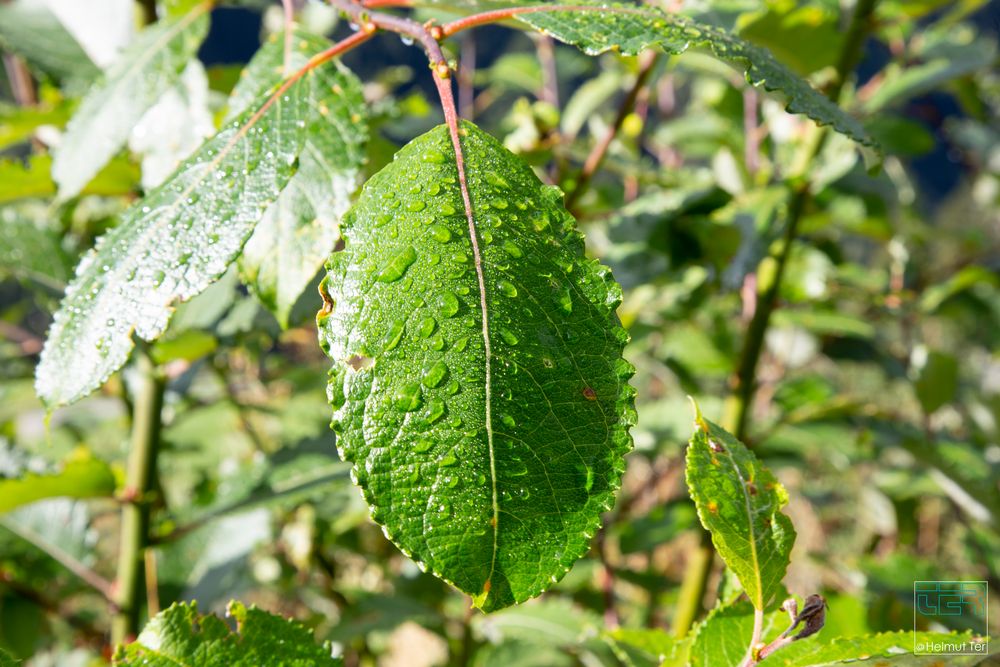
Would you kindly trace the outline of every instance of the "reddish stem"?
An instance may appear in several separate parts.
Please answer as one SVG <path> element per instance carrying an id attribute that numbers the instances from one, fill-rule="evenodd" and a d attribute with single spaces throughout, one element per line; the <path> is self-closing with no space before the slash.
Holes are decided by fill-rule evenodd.
<path id="1" fill-rule="evenodd" d="M 596 11 L 609 12 L 608 8 L 582 5 L 542 5 L 540 6 L 518 7 L 507 8 L 488 11 L 461 18 L 441 26 L 442 35 L 446 37 L 463 30 L 487 24 L 494 23 L 512 18 L 517 15 L 541 12 L 568 11 Z"/>

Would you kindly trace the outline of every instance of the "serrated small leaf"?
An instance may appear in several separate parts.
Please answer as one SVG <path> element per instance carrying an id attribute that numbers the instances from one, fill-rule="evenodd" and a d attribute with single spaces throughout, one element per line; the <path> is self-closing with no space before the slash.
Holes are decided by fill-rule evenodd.
<path id="1" fill-rule="evenodd" d="M 341 659 L 331 657 L 331 646 L 317 644 L 311 630 L 299 623 L 237 602 L 231 602 L 226 613 L 237 622 L 237 629 L 234 633 L 223 620 L 212 614 L 199 615 L 195 604 L 176 603 L 150 620 L 134 642 L 116 650 L 112 663 L 119 667 L 176 667 L 180 665 L 197 665 L 201 667 L 258 667 L 263 664 L 278 667 L 331 667 L 343 664 Z"/>
<path id="2" fill-rule="evenodd" d="M 780 511 L 789 501 L 786 490 L 746 447 L 725 430 L 706 419 L 697 411 L 696 428 L 688 447 L 686 461 L 686 482 L 702 523 L 710 532 L 716 549 L 727 565 L 736 575 L 754 607 L 763 611 L 779 589 L 789 562 L 789 557 L 795 538 L 795 532 L 790 519 Z"/>
<path id="3" fill-rule="evenodd" d="M 132 331 L 149 342 L 164 332 L 174 305 L 198 294 L 225 272 L 266 210 L 272 204 L 296 170 L 306 135 L 316 130 L 311 109 L 334 95 L 324 70 L 315 68 L 228 124 L 189 158 L 158 188 L 124 212 L 120 224 L 98 240 L 96 247 L 83 258 L 55 318 L 36 370 L 36 390 L 49 406 L 72 403 L 99 386 L 126 361 L 132 346 Z"/>
<path id="4" fill-rule="evenodd" d="M 694 631 L 689 660 L 690 667 L 720 667 L 724 666 L 737 667 L 746 655 L 753 632 L 754 618 L 754 606 L 742 600 L 730 605 L 715 607 Z M 761 637 L 766 641 L 772 639 L 788 626 L 788 616 L 781 610 L 765 614 Z"/>
<path id="5" fill-rule="evenodd" d="M 838 667 L 842 665 L 873 664 L 888 667 L 935 667 L 946 664 L 952 667 L 960 667 L 980 664 L 988 656 L 986 652 L 976 655 L 914 655 L 914 647 L 922 644 L 941 643 L 970 642 L 974 639 L 971 633 L 945 633 L 915 632 L 907 630 L 854 637 L 844 637 L 833 639 L 811 638 L 793 643 L 769 656 L 763 664 L 776 667 Z"/>
<path id="6" fill-rule="evenodd" d="M 335 70 L 331 68 L 329 79 L 338 94 L 313 110 L 326 123 L 307 137 L 298 170 L 278 199 L 267 211 L 246 245 L 239 261 L 241 279 L 275 316 L 283 327 L 288 327 L 291 309 L 331 252 L 339 235 L 339 223 L 357 186 L 367 138 L 366 110 L 360 81 L 338 62 Z M 243 109 L 247 103 L 280 81 L 284 56 L 284 34 L 275 33 L 249 63 L 231 97 L 231 113 Z M 308 58 L 330 47 L 331 43 L 324 38 L 301 31 L 295 31 L 289 66 L 292 71 L 305 64 Z"/>
<path id="7" fill-rule="evenodd" d="M 563 42 L 576 46 L 592 56 L 614 49 L 626 55 L 634 55 L 648 48 L 655 48 L 674 55 L 681 54 L 692 46 L 707 47 L 719 58 L 745 69 L 746 78 L 753 85 L 780 92 L 786 97 L 789 111 L 805 115 L 822 125 L 828 125 L 866 146 L 876 146 L 863 126 L 780 62 L 767 50 L 746 41 L 717 27 L 700 23 L 675 14 L 669 14 L 652 7 L 609 3 L 594 5 L 594 10 L 581 10 L 583 3 L 573 3 L 581 5 L 568 11 L 535 11 L 518 14 L 515 18 Z"/>
<path id="8" fill-rule="evenodd" d="M 87 454 L 83 454 L 69 458 L 59 471 L 43 474 L 27 473 L 20 477 L 5 479 L 0 477 L 0 513 L 47 498 L 62 497 L 83 498 L 110 497 L 115 489 L 115 477 L 108 464 Z"/>
<path id="9" fill-rule="evenodd" d="M 329 390 L 342 457 L 349 462 L 377 521 L 404 552 L 472 597 L 486 612 L 528 599 L 555 583 L 587 549 L 603 512 L 612 505 L 631 443 L 627 428 L 634 422 L 633 392 L 626 382 L 634 370 L 621 356 L 627 336 L 614 314 L 622 293 L 605 267 L 585 257 L 582 241 L 557 189 L 543 186 L 526 164 L 471 123 L 462 123 L 461 136 L 476 236 L 470 236 L 451 139 L 444 125 L 414 140 L 368 183 L 344 224 L 346 251 L 333 255 L 323 287 L 330 300 L 318 318 L 321 344 L 334 361 Z"/>
<path id="10" fill-rule="evenodd" d="M 132 129 L 165 92 L 177 83 L 183 70 L 195 55 L 208 30 L 208 10 L 212 4 L 204 2 L 184 16 L 166 20 L 142 32 L 111 66 L 100 81 L 86 95 L 68 125 L 54 156 L 51 176 L 59 188 L 59 197 L 65 199 L 76 195 L 123 146 Z"/>

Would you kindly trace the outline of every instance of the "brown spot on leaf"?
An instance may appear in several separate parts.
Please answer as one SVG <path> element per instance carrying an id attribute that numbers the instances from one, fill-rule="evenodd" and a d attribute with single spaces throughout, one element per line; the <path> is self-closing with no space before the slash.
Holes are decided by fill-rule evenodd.
<path id="1" fill-rule="evenodd" d="M 597 399 L 597 395 L 594 389 L 590 387 L 585 387 L 583 390 L 583 395 L 587 400 L 594 401 Z"/>
<path id="2" fill-rule="evenodd" d="M 347 359 L 345 363 L 356 371 L 369 368 L 373 365 L 374 361 L 372 358 L 362 355 L 353 355 Z"/>
<path id="3" fill-rule="evenodd" d="M 756 496 L 758 492 L 756 485 L 752 482 L 747 482 L 746 484 L 747 492 L 752 496 Z"/>
<path id="4" fill-rule="evenodd" d="M 707 504 L 707 508 L 710 513 L 714 514 L 718 514 L 718 504 L 714 501 L 709 501 Z"/>
<path id="5" fill-rule="evenodd" d="M 725 451 L 723 446 L 717 441 L 713 439 L 709 439 L 708 442 L 709 448 L 714 452 L 720 453 Z"/>

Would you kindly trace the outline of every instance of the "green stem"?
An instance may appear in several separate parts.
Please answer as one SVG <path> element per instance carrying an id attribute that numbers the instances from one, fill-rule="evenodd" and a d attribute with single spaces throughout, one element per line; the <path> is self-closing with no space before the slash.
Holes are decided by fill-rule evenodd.
<path id="1" fill-rule="evenodd" d="M 125 503 L 122 509 L 120 543 L 114 600 L 116 609 L 112 624 L 112 644 L 117 645 L 129 641 L 137 635 L 142 599 L 144 556 L 150 537 L 150 496 L 153 488 L 161 429 L 161 416 L 166 382 L 146 355 L 139 355 L 140 387 L 136 394 L 132 425 L 131 447 L 126 475 Z"/>
<path id="2" fill-rule="evenodd" d="M 810 199 L 810 188 L 806 175 L 813 161 L 821 151 L 828 135 L 826 128 L 817 128 L 806 142 L 791 172 L 794 185 L 787 208 L 788 218 L 782 243 L 772 257 L 776 266 L 774 277 L 764 293 L 760 295 L 748 328 L 738 366 L 730 381 L 730 392 L 724 404 L 722 425 L 740 440 L 746 442 L 748 429 L 748 417 L 756 388 L 756 372 L 773 311 L 780 291 L 781 281 L 798 231 L 799 223 Z M 712 553 L 708 532 L 703 532 L 700 546 L 693 555 L 684 575 L 674 629 L 676 635 L 683 636 L 699 615 L 714 557 L 705 557 L 705 552 Z M 832 101 L 839 102 L 845 84 L 861 58 L 863 46 L 871 27 L 872 18 L 877 0 L 858 0 L 836 68 L 836 75 L 826 94 Z"/>

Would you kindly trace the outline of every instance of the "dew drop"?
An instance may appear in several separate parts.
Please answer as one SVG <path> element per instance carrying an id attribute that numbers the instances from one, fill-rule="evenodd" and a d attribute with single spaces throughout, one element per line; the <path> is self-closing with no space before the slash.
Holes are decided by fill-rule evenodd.
<path id="1" fill-rule="evenodd" d="M 433 317 L 427 316 L 421 322 L 418 329 L 418 333 L 421 337 L 426 338 L 430 336 L 434 331 L 437 325 L 436 321 Z"/>
<path id="2" fill-rule="evenodd" d="M 515 334 L 506 328 L 500 328 L 500 332 L 501 336 L 507 344 L 512 345 L 517 345 L 519 342 L 519 340 Z"/>
<path id="3" fill-rule="evenodd" d="M 445 410 L 445 406 L 443 401 L 439 399 L 431 399 L 428 403 L 428 410 L 424 417 L 427 424 L 433 424 L 439 420 L 444 414 Z"/>
<path id="4" fill-rule="evenodd" d="M 501 292 L 506 296 L 510 298 L 514 298 L 519 294 L 515 286 L 510 282 L 506 280 L 500 280 L 497 285 Z"/>
<path id="5" fill-rule="evenodd" d="M 448 318 L 453 317 L 459 311 L 459 301 L 456 295 L 450 292 L 444 292 L 437 297 L 437 307 L 443 317 Z"/>
<path id="6" fill-rule="evenodd" d="M 437 241 L 445 244 L 451 240 L 452 235 L 449 229 L 443 225 L 438 224 L 430 225 L 429 231 L 432 237 Z"/>
<path id="7" fill-rule="evenodd" d="M 511 257 L 515 258 L 519 258 L 523 256 L 523 251 L 516 244 L 509 240 L 506 240 L 503 244 L 503 248 Z"/>
<path id="8" fill-rule="evenodd" d="M 415 199 L 409 201 L 404 207 L 409 211 L 414 212 L 418 212 L 423 210 L 426 206 L 425 202 L 421 200 Z"/>
<path id="9" fill-rule="evenodd" d="M 399 343 L 402 337 L 405 327 L 405 322 L 401 319 L 396 319 L 389 327 L 382 339 L 383 345 L 383 350 L 388 351 L 394 349 Z"/>
<path id="10" fill-rule="evenodd" d="M 413 448 L 416 453 L 422 453 L 427 451 L 431 449 L 433 445 L 433 440 L 425 437 L 417 439 L 415 443 Z"/>
<path id="11" fill-rule="evenodd" d="M 422 379 L 423 384 L 429 388 L 434 388 L 440 385 L 447 374 L 448 368 L 444 361 L 439 360 L 425 368 Z"/>
<path id="12" fill-rule="evenodd" d="M 435 150 L 428 150 L 422 155 L 422 160 L 427 163 L 439 164 L 444 162 L 445 160 L 444 154 L 439 151 Z"/>
<path id="13" fill-rule="evenodd" d="M 381 268 L 376 276 L 377 281 L 385 283 L 393 282 L 400 279 L 406 271 L 416 260 L 416 252 L 412 246 L 407 246 Z"/>
<path id="14" fill-rule="evenodd" d="M 408 412 L 418 409 L 422 403 L 422 398 L 420 384 L 417 382 L 410 382 L 398 388 L 394 396 L 394 402 L 396 407 L 401 410 Z"/>

